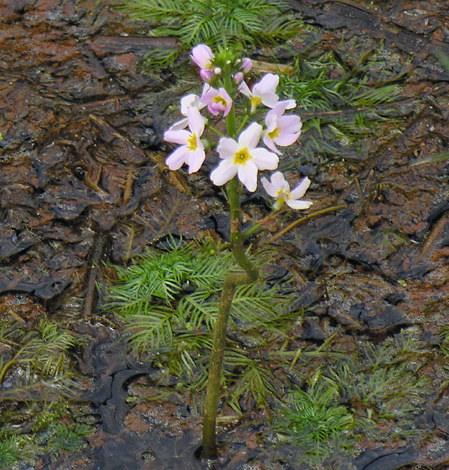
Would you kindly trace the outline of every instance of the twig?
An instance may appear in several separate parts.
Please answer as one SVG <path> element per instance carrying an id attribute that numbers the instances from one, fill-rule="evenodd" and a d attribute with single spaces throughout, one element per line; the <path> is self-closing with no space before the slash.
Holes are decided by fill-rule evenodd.
<path id="1" fill-rule="evenodd" d="M 269 239 L 267 243 L 271 243 L 275 241 L 291 230 L 298 225 L 306 221 L 319 216 L 326 214 L 330 212 L 336 211 L 348 207 L 344 204 L 336 206 L 330 207 L 320 210 L 314 212 L 297 220 L 280 231 L 276 234 L 270 239 Z"/>
<path id="2" fill-rule="evenodd" d="M 95 239 L 94 244 L 94 249 L 91 260 L 88 276 L 88 282 L 85 299 L 84 308 L 84 319 L 88 320 L 91 316 L 94 304 L 96 288 L 96 281 L 98 274 L 99 269 L 99 265 L 103 252 L 105 241 L 101 236 L 99 240 Z"/>

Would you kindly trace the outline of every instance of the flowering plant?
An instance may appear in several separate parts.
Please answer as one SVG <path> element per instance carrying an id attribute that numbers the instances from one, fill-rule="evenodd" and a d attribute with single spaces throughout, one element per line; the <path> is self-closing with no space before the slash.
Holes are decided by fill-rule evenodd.
<path id="1" fill-rule="evenodd" d="M 200 44 L 192 49 L 191 58 L 199 68 L 199 74 L 204 83 L 201 96 L 191 94 L 181 98 L 181 114 L 185 117 L 172 125 L 164 135 L 165 141 L 181 145 L 168 156 L 166 163 L 171 170 L 177 170 L 186 163 L 189 173 L 197 172 L 205 161 L 207 148 L 215 148 L 221 160 L 210 176 L 213 183 L 218 186 L 224 185 L 236 176 L 248 191 L 253 192 L 257 189 L 257 181 L 258 171 L 277 169 L 281 153 L 278 147 L 285 147 L 293 144 L 301 134 L 302 123 L 300 116 L 284 113 L 297 105 L 291 98 L 282 102 L 276 92 L 280 77 L 274 74 L 267 74 L 250 89 L 245 80 L 253 65 L 249 58 L 236 58 L 233 53 L 225 50 L 215 55 L 207 45 Z M 269 195 L 276 199 L 275 208 L 280 208 L 284 201 L 293 209 L 307 209 L 312 203 L 308 201 L 299 201 L 310 183 L 306 177 L 300 185 L 305 191 L 291 191 L 285 178 L 278 172 L 270 184 L 262 179 L 263 185 Z M 227 122 L 227 136 L 222 135 L 213 125 L 214 121 L 218 121 L 225 118 Z M 220 136 L 219 142 L 214 142 L 203 134 L 207 129 Z M 256 118 L 256 113 L 261 107 L 269 108 L 261 123 Z M 238 97 L 247 99 L 243 109 L 239 108 Z M 210 112 L 209 118 L 200 113 L 206 108 Z M 266 148 L 259 146 L 261 139 Z M 250 124 L 246 125 L 250 119 L 254 119 Z"/>
<path id="2" fill-rule="evenodd" d="M 207 387 L 203 428 L 203 458 L 214 458 L 216 454 L 215 433 L 217 409 L 229 313 L 236 288 L 240 285 L 255 283 L 259 276 L 258 270 L 247 257 L 243 245 L 244 240 L 241 230 L 240 197 L 244 188 L 251 192 L 257 191 L 258 171 L 277 170 L 281 153 L 280 148 L 293 144 L 301 134 L 302 121 L 298 115 L 285 113 L 297 105 L 292 99 L 282 101 L 276 93 L 279 77 L 275 74 L 266 74 L 250 88 L 245 80 L 252 67 L 251 59 L 236 57 L 235 52 L 224 49 L 214 53 L 207 45 L 201 44 L 192 49 L 191 58 L 199 68 L 199 75 L 204 83 L 201 96 L 191 94 L 181 98 L 181 113 L 184 117 L 172 125 L 164 134 L 165 141 L 179 145 L 167 156 L 166 163 L 171 170 L 177 170 L 187 164 L 189 174 L 200 170 L 210 150 L 215 151 L 221 160 L 209 175 L 214 185 L 221 186 L 226 185 L 231 221 L 230 246 L 235 259 L 244 273 L 231 273 L 225 278 L 215 327 Z M 299 210 L 309 208 L 313 202 L 301 199 L 310 185 L 310 180 L 305 177 L 293 191 L 282 173 L 278 171 L 269 180 L 262 178 L 262 184 L 268 195 L 276 199 L 272 209 L 277 210 L 285 203 L 291 208 Z M 226 134 L 221 133 L 217 124 L 226 120 Z M 266 115 L 259 112 L 265 109 Z"/>

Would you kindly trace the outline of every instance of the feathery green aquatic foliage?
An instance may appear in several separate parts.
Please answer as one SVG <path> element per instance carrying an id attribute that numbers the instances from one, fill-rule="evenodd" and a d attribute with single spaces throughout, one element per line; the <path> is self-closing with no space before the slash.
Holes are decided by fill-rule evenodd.
<path id="1" fill-rule="evenodd" d="M 55 460 L 64 451 L 74 453 L 85 445 L 85 437 L 96 429 L 94 419 L 90 419 L 88 409 L 83 410 L 78 407 L 76 411 L 69 409 L 67 399 L 54 396 L 51 402 L 31 400 L 20 405 L 16 402 L 15 407 L 4 408 L 0 417 L 0 425 L 3 430 L 0 434 L 0 468 L 30 468 L 25 463 L 34 461 L 40 456 L 45 455 L 45 459 Z"/>
<path id="2" fill-rule="evenodd" d="M 190 287 L 215 291 L 226 274 L 233 265 L 232 256 L 228 253 L 222 251 L 218 257 L 215 249 L 209 242 L 203 246 L 196 243 L 188 243 L 171 239 L 165 251 L 149 248 L 145 254 L 135 258 L 130 266 L 126 267 L 115 266 L 117 278 L 108 289 L 106 304 L 106 308 L 123 317 L 139 315 L 151 315 L 152 306 L 156 299 L 160 299 L 161 303 L 166 306 L 170 306 L 177 296 Z"/>
<path id="3" fill-rule="evenodd" d="M 2 433 L 0 436 L 0 468 L 5 469 L 9 468 L 13 468 L 13 465 L 22 460 L 27 460 L 31 457 L 32 453 L 28 445 L 27 438 L 16 435 L 6 436 L 6 433 Z"/>
<path id="4" fill-rule="evenodd" d="M 371 345 L 363 348 L 358 355 L 352 356 L 350 360 L 331 367 L 325 374 L 325 379 L 338 388 L 343 398 L 362 413 L 377 421 L 388 420 L 405 420 L 412 417 L 414 412 L 420 411 L 417 403 L 425 401 L 425 392 L 428 388 L 429 382 L 427 376 L 417 373 L 420 364 L 419 357 L 421 353 L 415 348 L 421 343 L 402 333 L 395 338 L 377 347 Z M 410 361 L 411 356 L 414 360 Z"/>
<path id="5" fill-rule="evenodd" d="M 303 122 L 303 135 L 299 143 L 300 153 L 310 160 L 322 156 L 334 156 L 344 153 L 345 158 L 360 159 L 366 151 L 361 140 L 367 137 L 381 135 L 386 121 L 391 122 L 395 119 L 399 125 L 399 119 L 391 117 L 393 109 L 389 104 L 398 99 L 401 89 L 402 71 L 386 75 L 384 80 L 374 80 L 371 74 L 374 69 L 383 69 L 386 59 L 382 52 L 382 47 L 378 50 L 367 53 L 354 63 L 348 64 L 334 51 L 325 53 L 316 59 L 308 60 L 304 57 L 296 56 L 293 74 L 281 74 L 279 87 L 284 97 L 296 99 Z"/>
<path id="6" fill-rule="evenodd" d="M 405 435 L 413 435 L 416 431 L 413 421 L 423 411 L 431 389 L 431 385 L 428 377 L 419 371 L 428 353 L 425 348 L 423 343 L 416 338 L 412 332 L 401 333 L 379 345 L 367 345 L 360 349 L 359 353 L 351 356 L 346 360 L 322 370 L 322 379 L 331 386 L 337 388 L 343 402 L 351 406 L 357 423 L 357 428 L 360 433 L 366 433 L 373 437 L 380 437 L 385 438 L 386 428 L 382 426 L 389 423 L 390 437 Z"/>
<path id="7" fill-rule="evenodd" d="M 117 268 L 117 279 L 111 282 L 105 291 L 104 309 L 120 316 L 126 321 L 127 340 L 132 348 L 148 358 L 161 371 L 160 382 L 165 383 L 175 380 L 178 388 L 200 390 L 207 380 L 207 365 L 212 344 L 212 338 L 223 281 L 228 272 L 239 270 L 228 251 L 216 249 L 210 241 L 198 243 L 171 240 L 163 249 L 151 248 L 145 255 L 136 257 L 128 268 Z M 229 394 L 229 404 L 236 410 L 240 410 L 240 399 L 252 400 L 260 406 L 267 406 L 268 402 L 275 397 L 280 384 L 276 383 L 271 372 L 271 358 L 261 356 L 259 349 L 271 347 L 271 342 L 283 341 L 287 330 L 302 312 L 288 310 L 292 295 L 280 295 L 277 285 L 256 284 L 238 287 L 231 309 L 229 329 L 232 337 L 225 352 L 225 367 L 223 372 Z M 268 255 L 261 254 L 252 260 L 257 264 L 265 262 Z M 160 286 L 166 282 L 170 282 L 170 290 Z M 243 343 L 244 337 L 252 346 Z"/>
<path id="8" fill-rule="evenodd" d="M 48 441 L 47 446 L 53 453 L 57 455 L 64 451 L 72 453 L 77 451 L 86 445 L 86 436 L 92 433 L 92 427 L 84 424 L 55 422 L 50 427 L 48 433 Z"/>
<path id="9" fill-rule="evenodd" d="M 179 40 L 180 48 L 168 49 L 158 49 L 150 53 L 149 60 L 152 66 L 158 66 L 172 63 L 181 51 L 185 51 L 200 43 L 206 44 L 214 48 L 221 46 L 228 47 L 246 47 L 250 45 L 261 45 L 285 38 L 291 35 L 297 23 L 289 10 L 289 5 L 286 1 L 260 0 L 194 0 L 186 1 L 164 0 L 125 0 L 119 8 L 123 11 L 128 12 L 133 20 L 144 21 L 149 23 L 148 35 L 155 37 L 173 37 Z"/>
<path id="10" fill-rule="evenodd" d="M 0 358 L 0 386 L 7 380 L 8 374 L 17 368 L 25 369 L 28 373 L 15 376 L 14 383 L 2 391 L 2 399 L 13 399 L 21 394 L 30 395 L 37 391 L 44 394 L 63 393 L 69 395 L 73 393 L 77 387 L 71 379 L 71 371 L 72 365 L 71 350 L 79 343 L 72 334 L 61 329 L 57 323 L 44 318 L 39 323 L 34 331 L 27 332 L 16 325 L 3 325 L 0 334 L 0 341 L 7 341 L 13 348 L 13 354 L 11 359 L 7 360 Z"/>
<path id="11" fill-rule="evenodd" d="M 381 441 L 389 440 L 399 442 L 405 438 L 409 444 L 419 437 L 420 430 L 415 421 L 425 412 L 429 396 L 434 393 L 429 380 L 420 369 L 426 362 L 429 352 L 428 347 L 410 330 L 399 333 L 376 345 L 368 343 L 352 354 L 326 355 L 327 360 L 318 367 L 314 367 L 312 373 L 307 379 L 307 386 L 289 393 L 282 399 L 287 405 L 278 405 L 282 415 L 275 423 L 282 447 L 287 446 L 299 461 L 334 468 L 351 451 L 358 440 Z M 306 352 L 299 360 L 307 364 Z"/>
<path id="12" fill-rule="evenodd" d="M 271 370 L 270 365 L 267 361 L 252 358 L 248 355 L 243 354 L 238 350 L 229 349 L 226 354 L 225 363 L 227 367 L 232 367 L 232 374 L 235 378 L 235 385 L 232 387 L 230 405 L 236 412 L 240 413 L 241 409 L 239 401 L 246 396 L 251 396 L 259 407 L 267 408 L 270 401 L 274 400 L 279 389 L 279 387 Z"/>
<path id="13" fill-rule="evenodd" d="M 288 395 L 288 402 L 281 410 L 282 417 L 276 421 L 275 426 L 280 435 L 281 442 L 287 442 L 299 448 L 307 457 L 315 462 L 319 462 L 330 456 L 332 452 L 346 440 L 346 435 L 354 426 L 354 419 L 349 409 L 341 404 L 337 388 L 329 387 L 324 384 L 315 383 L 308 387 L 306 391 L 298 388 Z"/>

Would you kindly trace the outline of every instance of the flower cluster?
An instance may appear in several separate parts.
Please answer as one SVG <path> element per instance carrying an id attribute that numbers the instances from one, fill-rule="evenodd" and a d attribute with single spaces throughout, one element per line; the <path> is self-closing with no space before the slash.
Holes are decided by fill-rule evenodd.
<path id="1" fill-rule="evenodd" d="M 171 170 L 177 170 L 186 163 L 189 173 L 195 173 L 200 169 L 206 157 L 206 148 L 215 148 L 221 160 L 210 176 L 213 183 L 218 186 L 222 186 L 237 176 L 248 191 L 253 192 L 257 189 L 258 172 L 264 170 L 277 170 L 281 153 L 278 147 L 286 147 L 293 144 L 301 134 L 302 121 L 298 115 L 284 113 L 297 105 L 293 99 L 281 101 L 276 93 L 280 77 L 275 74 L 267 74 L 250 88 L 245 81 L 245 75 L 253 68 L 250 58 L 235 58 L 227 51 L 221 51 L 216 56 L 208 46 L 201 44 L 192 49 L 191 58 L 200 69 L 200 76 L 204 83 L 201 96 L 190 94 L 181 99 L 181 113 L 184 118 L 174 124 L 164 133 L 164 140 L 179 145 L 167 158 L 166 163 Z M 308 209 L 313 202 L 300 200 L 310 185 L 310 180 L 306 177 L 293 191 L 280 171 L 272 174 L 271 181 L 262 178 L 262 184 L 267 193 L 276 199 L 275 208 L 281 207 L 284 202 L 293 209 Z M 219 130 L 213 127 L 213 122 L 226 118 L 228 135 L 222 135 Z M 207 129 L 221 136 L 217 143 L 209 141 L 204 134 Z M 239 95 L 246 103 L 246 108 L 242 111 L 236 107 Z M 262 120 L 255 118 L 261 107 L 269 108 Z M 201 113 L 206 107 L 211 115 L 209 120 Z M 242 119 L 237 124 L 237 116 Z M 265 147 L 259 146 L 262 140 Z M 249 119 L 253 121 L 246 125 Z"/>

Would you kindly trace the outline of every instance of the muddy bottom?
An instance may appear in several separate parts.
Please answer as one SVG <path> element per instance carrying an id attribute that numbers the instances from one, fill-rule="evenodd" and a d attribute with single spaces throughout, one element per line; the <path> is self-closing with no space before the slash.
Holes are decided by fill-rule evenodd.
<path id="1" fill-rule="evenodd" d="M 449 164 L 445 160 L 416 165 L 420 161 L 447 151 L 448 127 L 449 38 L 447 1 L 289 1 L 292 10 L 303 17 L 304 27 L 288 44 L 255 50 L 253 58 L 266 63 L 279 55 L 286 63 L 296 54 L 311 63 L 332 50 L 347 71 L 359 66 L 366 51 L 376 51 L 379 67 L 369 69 L 369 87 L 380 88 L 387 72 L 401 88 L 392 101 L 369 108 L 376 127 L 361 138 L 327 142 L 329 126 L 319 147 L 307 147 L 307 133 L 282 163 L 293 179 L 307 174 L 313 182 L 308 194 L 315 212 L 332 207 L 337 209 L 302 222 L 282 235 L 281 231 L 303 215 L 285 211 L 252 241 L 256 249 L 268 240 L 276 253 L 273 273 L 290 273 L 296 308 L 304 313 L 288 340 L 293 350 L 301 349 L 300 374 L 292 373 L 288 383 L 304 388 L 314 373 L 336 358 L 353 355 L 351 382 L 370 378 L 370 348 L 381 356 L 385 344 L 393 365 L 403 360 L 409 367 L 403 387 L 411 387 L 402 400 L 392 402 L 389 412 L 360 402 L 348 391 L 339 401 L 368 424 L 360 435 L 348 430 L 350 452 L 340 441 L 323 465 L 298 444 L 281 440 L 272 427 L 272 412 L 249 400 L 241 405 L 241 415 L 227 405 L 222 410 L 219 433 L 219 459 L 211 465 L 196 458 L 201 444 L 201 404 L 195 394 L 179 390 L 173 382 L 162 388 L 157 367 L 132 353 L 123 338 L 126 325 L 102 309 L 97 287 L 112 274 L 107 264 L 127 265 L 133 257 L 171 232 L 189 239 L 208 233 L 223 240 L 228 234 L 226 205 L 220 191 L 208 181 L 209 167 L 190 177 L 183 171 L 172 173 L 163 164 L 169 150 L 161 136 L 174 119 L 179 96 L 200 88 L 194 69 L 187 69 L 188 57 L 181 58 L 177 67 L 160 71 L 143 71 L 142 64 L 148 49 L 177 47 L 173 38 L 146 38 L 146 25 L 132 21 L 108 3 L 91 0 L 0 0 L 0 212 L 1 422 L 7 437 L 18 430 L 30 454 L 11 466 L 6 461 L 2 468 L 63 470 L 188 469 L 297 469 L 320 468 L 370 470 L 449 469 L 449 436 L 447 351 L 449 310 Z M 40 383 L 19 351 L 44 318 L 73 335 L 73 342 L 67 339 L 67 369 L 73 374 L 60 383 Z M 244 198 L 245 219 L 262 218 L 270 212 L 260 190 Z M 298 102 L 298 113 L 309 119 L 330 119 Z"/>

